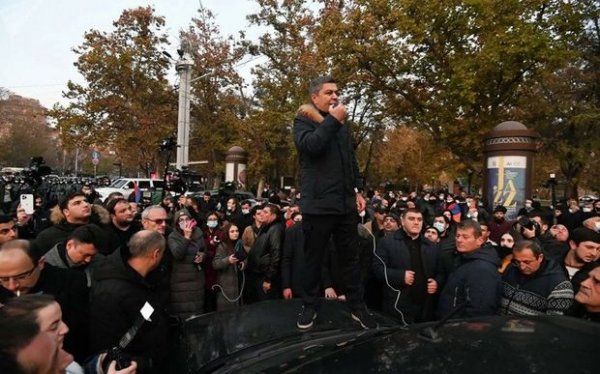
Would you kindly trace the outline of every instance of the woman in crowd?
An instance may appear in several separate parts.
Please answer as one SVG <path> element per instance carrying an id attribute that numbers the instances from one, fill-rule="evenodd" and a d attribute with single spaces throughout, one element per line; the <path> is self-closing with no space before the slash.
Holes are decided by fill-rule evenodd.
<path id="1" fill-rule="evenodd" d="M 240 234 L 238 227 L 234 224 L 228 224 L 222 229 L 225 234 L 223 239 L 217 247 L 215 257 L 213 261 L 213 266 L 217 273 L 218 290 L 217 303 L 217 310 L 221 311 L 224 310 L 234 309 L 240 306 L 239 297 L 240 294 L 239 279 L 238 275 L 243 271 L 246 265 L 245 254 L 241 240 L 239 240 Z"/>
<path id="2" fill-rule="evenodd" d="M 171 278 L 171 312 L 178 317 L 184 319 L 193 315 L 203 313 L 204 301 L 204 285 L 205 281 L 204 262 L 204 255 L 205 243 L 202 231 L 190 214 L 188 210 L 184 208 L 174 213 L 174 228 L 168 239 L 168 247 L 173 256 L 173 264 Z"/>
<path id="3" fill-rule="evenodd" d="M 213 211 L 208 213 L 206 217 L 206 224 L 204 228 L 205 253 L 204 266 L 203 268 L 205 273 L 205 292 L 204 313 L 215 311 L 217 307 L 217 292 L 211 288 L 217 283 L 217 273 L 213 266 L 213 262 L 217 248 L 222 239 L 223 235 L 221 228 L 221 221 L 217 212 Z"/>

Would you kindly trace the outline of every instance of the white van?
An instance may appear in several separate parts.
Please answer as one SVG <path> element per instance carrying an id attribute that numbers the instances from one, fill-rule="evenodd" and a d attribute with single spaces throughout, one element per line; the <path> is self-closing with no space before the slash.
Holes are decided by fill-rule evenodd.
<path id="1" fill-rule="evenodd" d="M 120 192 L 127 199 L 134 190 L 134 183 L 137 182 L 141 192 L 147 191 L 152 189 L 157 190 L 161 190 L 164 185 L 162 179 L 133 178 L 121 178 L 114 181 L 107 187 L 100 187 L 95 189 L 100 194 L 103 201 L 108 197 L 108 195 L 114 192 Z"/>

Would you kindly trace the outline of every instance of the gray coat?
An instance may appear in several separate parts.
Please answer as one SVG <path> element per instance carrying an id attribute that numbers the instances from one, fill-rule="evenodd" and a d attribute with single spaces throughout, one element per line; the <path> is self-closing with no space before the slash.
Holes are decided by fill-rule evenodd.
<path id="1" fill-rule="evenodd" d="M 229 310 L 237 308 L 240 306 L 239 301 L 235 302 L 231 302 L 225 299 L 223 292 L 231 299 L 238 298 L 240 290 L 238 284 L 238 277 L 239 269 L 237 264 L 229 264 L 228 257 L 233 253 L 233 249 L 228 247 L 224 242 L 221 242 L 217 248 L 215 257 L 213 260 L 213 267 L 217 272 L 217 281 L 221 288 L 218 292 L 217 301 L 217 311 Z"/>
<path id="2" fill-rule="evenodd" d="M 199 251 L 204 252 L 204 244 L 203 233 L 199 228 L 195 228 L 193 232 L 190 240 L 185 238 L 177 226 L 168 238 L 168 247 L 173 256 L 173 261 L 170 284 L 171 290 L 171 301 L 170 310 L 172 314 L 185 318 L 189 317 L 193 315 L 203 313 L 204 301 L 205 276 L 203 270 L 199 270 L 198 266 L 193 262 L 196 254 Z M 179 215 L 177 211 L 175 221 L 176 223 Z"/>

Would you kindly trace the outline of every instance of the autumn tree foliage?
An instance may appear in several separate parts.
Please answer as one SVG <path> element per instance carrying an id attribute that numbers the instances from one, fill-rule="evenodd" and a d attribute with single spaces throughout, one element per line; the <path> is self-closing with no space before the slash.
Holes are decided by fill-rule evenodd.
<path id="1" fill-rule="evenodd" d="M 45 118 L 45 109 L 37 100 L 25 98 L 12 94 L 10 91 L 0 88 L 0 165 L 4 166 L 23 167 L 29 166 L 30 158 L 39 156 L 44 157 L 46 164 L 54 169 L 60 166 L 58 157 L 59 151 L 55 139 L 55 131 L 47 125 Z"/>
<path id="2" fill-rule="evenodd" d="M 202 167 L 201 172 L 219 176 L 224 169 L 224 154 L 232 145 L 239 145 L 240 138 L 238 129 L 242 127 L 242 122 L 246 115 L 247 107 L 244 96 L 244 82 L 235 69 L 241 62 L 245 55 L 245 48 L 232 36 L 223 36 L 215 22 L 214 14 L 208 8 L 200 7 L 197 14 L 191 21 L 189 28 L 180 34 L 182 46 L 192 56 L 194 63 L 192 71 L 191 133 L 190 142 L 190 160 L 209 160 L 209 167 Z"/>
<path id="3" fill-rule="evenodd" d="M 61 138 L 67 148 L 105 148 L 113 150 L 124 166 L 147 172 L 159 168 L 158 145 L 160 140 L 175 133 L 177 119 L 177 98 L 166 78 L 169 63 L 161 53 L 168 45 L 164 18 L 156 15 L 151 7 L 125 10 L 113 24 L 114 30 L 110 33 L 93 30 L 84 33 L 84 42 L 73 50 L 79 56 L 74 64 L 85 81 L 82 85 L 69 80 L 64 97 L 71 101 L 67 106 L 55 106 L 49 113 L 57 122 Z"/>

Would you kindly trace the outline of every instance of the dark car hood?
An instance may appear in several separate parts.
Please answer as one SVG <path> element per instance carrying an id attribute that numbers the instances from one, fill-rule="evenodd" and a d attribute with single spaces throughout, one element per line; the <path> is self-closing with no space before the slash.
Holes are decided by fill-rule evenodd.
<path id="1" fill-rule="evenodd" d="M 567 317 L 518 317 L 498 316 L 450 321 L 438 330 L 440 342 L 433 342 L 420 336 L 423 329 L 434 324 L 423 324 L 402 328 L 384 317 L 376 315 L 380 323 L 380 329 L 363 331 L 352 321 L 345 305 L 337 302 L 325 302 L 313 329 L 302 333 L 294 326 L 301 302 L 277 300 L 253 304 L 235 311 L 210 314 L 188 320 L 184 328 L 182 356 L 178 361 L 185 366 L 180 368 L 182 373 L 224 372 L 267 372 L 278 373 L 288 371 L 319 373 L 343 372 L 348 373 L 383 372 L 414 373 L 535 373 L 596 372 L 597 357 L 595 349 L 600 331 L 600 324 Z"/>

